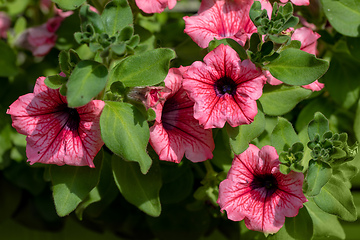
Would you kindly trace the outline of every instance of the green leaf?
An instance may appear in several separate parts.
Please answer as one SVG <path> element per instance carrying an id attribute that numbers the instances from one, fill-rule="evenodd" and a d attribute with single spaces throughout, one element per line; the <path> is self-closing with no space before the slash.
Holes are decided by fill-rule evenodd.
<path id="1" fill-rule="evenodd" d="M 340 165 L 333 168 L 333 176 L 338 178 L 347 185 L 350 190 L 351 187 L 351 180 L 358 174 L 359 170 L 357 167 L 349 163 L 344 163 Z"/>
<path id="2" fill-rule="evenodd" d="M 320 138 L 321 137 L 322 137 L 324 133 L 329 131 L 329 123 L 327 119 L 322 113 L 318 112 L 316 112 L 313 120 L 309 123 L 308 128 L 308 132 L 309 138 L 310 140 L 314 140 L 316 135 L 318 134 Z"/>
<path id="3" fill-rule="evenodd" d="M 242 46 L 237 42 L 234 40 L 230 38 L 226 38 L 219 40 L 215 39 L 211 41 L 210 41 L 208 49 L 211 51 L 221 44 L 227 45 L 234 49 L 238 54 L 241 60 L 247 59 L 248 57 L 246 52 Z"/>
<path id="4" fill-rule="evenodd" d="M 52 89 L 57 89 L 61 87 L 62 85 L 62 84 L 66 83 L 67 78 L 59 75 L 52 75 L 54 76 L 50 76 L 46 77 L 44 81 L 47 86 Z"/>
<path id="5" fill-rule="evenodd" d="M 73 10 L 79 7 L 87 0 L 51 0 L 55 3 L 62 9 L 65 10 Z"/>
<path id="6" fill-rule="evenodd" d="M 292 85 L 305 85 L 309 84 L 318 79 L 326 72 L 329 66 L 329 62 L 321 59 L 317 59 L 314 55 L 298 49 L 292 48 L 288 48 L 281 52 L 279 56 L 268 64 L 263 68 L 269 70 L 272 76 L 287 84 Z"/>
<path id="7" fill-rule="evenodd" d="M 328 182 L 332 175 L 332 169 L 330 165 L 324 162 L 320 161 L 320 162 L 312 160 L 310 160 L 309 165 L 307 177 L 307 185 L 308 185 L 306 194 L 309 196 L 315 196 L 319 194 L 321 190 L 322 187 Z"/>
<path id="8" fill-rule="evenodd" d="M 354 37 L 360 36 L 360 31 L 359 33 L 360 25 L 360 3 L 356 0 L 340 0 L 342 1 L 334 0 L 321 0 L 323 10 L 327 18 L 332 26 L 339 32 L 344 35 Z"/>
<path id="9" fill-rule="evenodd" d="M 101 18 L 103 22 L 105 27 L 105 31 L 110 35 L 108 36 L 115 36 L 117 32 L 118 32 L 125 27 L 129 25 L 132 25 L 133 21 L 133 17 L 131 9 L 127 1 L 128 0 L 113 0 L 107 4 L 104 10 L 101 15 Z"/>
<path id="10" fill-rule="evenodd" d="M 229 142 L 229 138 L 227 133 L 224 128 L 220 128 L 222 129 L 217 129 L 217 131 L 214 135 L 215 148 L 213 152 L 213 157 L 210 161 L 219 168 L 226 172 L 228 172 L 231 166 L 233 158 L 234 158 Z"/>
<path id="11" fill-rule="evenodd" d="M 94 160 L 95 168 L 91 168 L 84 166 L 80 167 L 72 166 L 61 166 L 51 165 L 50 170 L 51 179 L 53 186 L 53 196 L 57 214 L 61 217 L 65 216 L 71 213 L 88 195 L 92 189 L 96 186 L 98 182 L 101 169 L 101 164 L 103 157 L 103 150 L 101 150 L 96 156 Z"/>
<path id="12" fill-rule="evenodd" d="M 276 116 L 282 115 L 290 111 L 301 101 L 307 98 L 311 94 L 311 90 L 296 86 L 279 85 L 277 86 L 265 85 L 262 96 L 259 100 L 261 103 L 265 114 Z"/>
<path id="13" fill-rule="evenodd" d="M 149 139 L 149 128 L 145 117 L 137 108 L 130 104 L 119 102 L 106 102 L 106 103 L 100 118 L 101 135 L 107 147 L 116 154 L 129 161 L 139 162 L 142 173 L 144 174 L 148 171 L 152 163 L 151 159 L 147 153 L 146 149 Z"/>
<path id="14" fill-rule="evenodd" d="M 147 86 L 155 85 L 163 81 L 167 75 L 169 68 L 170 60 L 174 58 L 175 54 L 173 50 L 166 48 L 160 48 L 149 51 L 136 55 L 131 56 L 127 58 L 116 66 L 112 70 L 109 77 L 108 86 L 110 87 L 112 83 L 119 81 L 123 82 L 126 87 Z"/>
<path id="15" fill-rule="evenodd" d="M 360 81 L 354 81 L 354 79 L 360 79 L 360 63 L 358 62 L 348 54 L 343 54 L 337 53 L 332 56 L 330 67 L 327 73 L 323 76 L 322 80 L 325 84 L 326 88 L 329 92 L 332 98 L 336 103 L 345 108 L 348 109 L 354 106 L 357 102 L 359 98 L 360 94 Z M 339 84 L 339 79 L 341 79 L 341 84 Z"/>
<path id="16" fill-rule="evenodd" d="M 69 78 L 67 85 L 67 99 L 69 107 L 79 107 L 84 105 L 90 102 L 92 98 L 97 96 L 104 88 L 106 84 L 108 72 L 106 67 L 102 64 L 98 62 L 90 60 L 85 60 L 78 63 Z"/>
<path id="17" fill-rule="evenodd" d="M 16 65 L 16 56 L 14 52 L 10 47 L 9 45 L 4 42 L 5 41 L 0 40 L 0 50 L 1 54 L 0 61 L 0 77 L 7 77 L 16 75 L 18 73 L 18 69 Z"/>
<path id="18" fill-rule="evenodd" d="M 130 162 L 124 161 L 119 157 L 113 154 L 112 165 L 114 178 L 117 185 L 121 193 L 127 201 L 134 205 L 144 212 L 151 216 L 156 217 L 160 215 L 161 211 L 161 207 L 159 195 L 160 189 L 162 184 L 161 177 L 160 169 L 158 163 L 154 163 L 152 167 L 146 175 L 144 175 L 140 172 L 137 164 Z"/>
<path id="19" fill-rule="evenodd" d="M 235 154 L 239 154 L 246 150 L 248 147 L 250 142 L 257 137 L 264 131 L 265 127 L 265 120 L 264 113 L 260 110 L 258 110 L 258 112 L 254 119 L 254 120 L 251 124 L 245 125 L 241 125 L 237 127 L 233 128 L 228 124 L 226 124 L 226 130 L 229 136 L 230 140 L 230 145 Z"/>
<path id="20" fill-rule="evenodd" d="M 288 216 L 285 220 L 285 223 L 283 227 L 276 234 L 272 235 L 267 238 L 269 240 L 307 240 L 312 239 L 313 231 L 313 225 L 312 220 L 308 211 L 306 208 L 301 208 L 300 210 L 299 208 L 299 213 L 294 217 L 288 218 Z"/>
<path id="21" fill-rule="evenodd" d="M 273 131 L 270 137 L 271 141 L 273 147 L 274 146 L 279 154 L 283 151 L 287 151 L 295 142 L 299 142 L 300 141 L 292 125 L 287 119 L 280 117 L 278 117 L 278 122 Z"/>
<path id="22" fill-rule="evenodd" d="M 95 32 L 100 34 L 104 32 L 105 27 L 101 19 L 100 15 L 89 9 L 90 6 L 88 5 L 83 5 L 80 9 L 79 13 L 81 21 L 81 28 L 83 32 L 88 32 L 88 30 L 87 26 L 92 26 L 92 27 L 95 31 Z"/>
<path id="23" fill-rule="evenodd" d="M 317 206 L 326 212 L 337 216 L 342 219 L 346 221 L 355 221 L 357 218 L 357 213 L 353 198 L 349 188 L 340 180 L 332 176 L 329 181 L 325 184 L 318 195 L 313 198 Z"/>
<path id="24" fill-rule="evenodd" d="M 338 220 L 337 216 L 329 214 L 320 209 L 311 198 L 305 203 L 304 204 L 312 220 L 313 224 L 313 238 L 314 240 L 319 239 L 345 239 L 345 233 L 339 221 Z"/>

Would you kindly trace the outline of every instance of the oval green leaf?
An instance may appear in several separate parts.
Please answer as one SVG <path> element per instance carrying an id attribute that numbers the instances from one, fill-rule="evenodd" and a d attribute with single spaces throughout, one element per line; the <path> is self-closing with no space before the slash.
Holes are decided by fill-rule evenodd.
<path id="1" fill-rule="evenodd" d="M 324 185 L 319 194 L 314 197 L 314 200 L 317 206 L 326 212 L 337 216 L 342 219 L 346 221 L 355 221 L 357 218 L 357 212 L 350 189 L 339 179 L 335 177 L 331 177 L 329 181 Z"/>
<path id="2" fill-rule="evenodd" d="M 263 68 L 269 70 L 272 76 L 287 84 L 300 86 L 309 84 L 318 79 L 326 72 L 329 66 L 329 62 L 317 58 L 313 55 L 301 50 L 293 48 L 288 48 L 281 52 L 279 56 L 268 64 Z"/>
<path id="3" fill-rule="evenodd" d="M 76 209 L 76 208 L 88 195 L 94 187 L 98 184 L 101 168 L 101 164 L 103 157 L 103 149 L 96 156 L 94 160 L 95 168 L 84 167 L 66 166 L 58 166 L 52 165 L 50 169 L 51 180 L 53 185 L 53 194 L 55 206 L 57 214 L 61 217 L 65 216 L 69 214 Z"/>
<path id="4" fill-rule="evenodd" d="M 273 131 L 270 137 L 272 147 L 273 146 L 274 146 L 279 154 L 283 151 L 287 151 L 293 144 L 300 141 L 300 140 L 295 131 L 292 125 L 289 121 L 284 118 L 280 117 L 278 117 L 278 122 Z"/>
<path id="5" fill-rule="evenodd" d="M 102 64 L 98 62 L 89 60 L 85 60 L 78 63 L 69 78 L 67 85 L 67 99 L 69 107 L 79 107 L 85 105 L 90 102 L 92 98 L 98 95 L 104 88 L 106 84 L 108 72 L 106 67 Z"/>
<path id="6" fill-rule="evenodd" d="M 107 147 L 116 154 L 129 161 L 139 162 L 142 173 L 146 174 L 152 164 L 152 160 L 147 153 L 146 149 L 149 139 L 149 128 L 145 117 L 137 108 L 130 104 L 119 102 L 106 102 L 106 103 L 100 118 L 101 135 Z"/>
<path id="7" fill-rule="evenodd" d="M 323 162 L 319 162 L 312 160 L 310 160 L 309 165 L 307 177 L 307 180 L 308 186 L 306 194 L 309 196 L 315 196 L 319 194 L 321 190 L 322 187 L 328 182 L 332 175 L 332 168 L 327 163 Z"/>
<path id="8" fill-rule="evenodd" d="M 310 140 L 314 140 L 316 134 L 318 134 L 321 138 L 325 132 L 329 131 L 329 124 L 328 120 L 322 113 L 318 112 L 316 112 L 313 120 L 309 123 L 308 128 L 308 132 L 309 138 Z"/>
<path id="9" fill-rule="evenodd" d="M 265 114 L 275 116 L 279 116 L 284 114 L 290 111 L 301 101 L 307 98 L 313 91 L 300 87 L 296 86 L 292 86 L 282 85 L 275 86 L 265 85 L 262 96 L 259 100 L 262 105 Z"/>
<path id="10" fill-rule="evenodd" d="M 101 15 L 101 18 L 103 22 L 105 27 L 105 31 L 110 35 L 108 36 L 115 36 L 117 32 L 121 32 L 119 31 L 126 26 L 134 24 L 133 23 L 133 17 L 131 9 L 127 1 L 128 0 L 113 0 L 107 4 L 104 10 Z"/>
<path id="11" fill-rule="evenodd" d="M 115 82 L 120 81 L 127 87 L 144 86 L 148 86 L 155 85 L 163 81 L 167 75 L 169 68 L 169 64 L 171 59 L 175 58 L 175 53 L 173 50 L 165 48 L 159 48 L 136 55 L 131 56 L 127 58 L 114 67 L 110 74 L 107 89 L 110 88 L 111 84 Z"/>
<path id="12" fill-rule="evenodd" d="M 113 176 L 114 174 L 115 181 L 121 193 L 128 202 L 134 205 L 144 212 L 151 216 L 156 217 L 160 215 L 161 211 L 161 207 L 159 195 L 160 189 L 162 184 L 161 177 L 160 168 L 158 164 L 154 164 L 147 174 L 143 175 L 139 170 L 138 164 L 134 163 L 125 161 L 119 157 L 113 154 L 112 162 Z"/>
<path id="13" fill-rule="evenodd" d="M 356 37 L 360 36 L 360 3 L 356 0 L 321 0 L 323 10 L 327 18 L 332 26 L 340 33 L 344 35 L 352 37 Z"/>

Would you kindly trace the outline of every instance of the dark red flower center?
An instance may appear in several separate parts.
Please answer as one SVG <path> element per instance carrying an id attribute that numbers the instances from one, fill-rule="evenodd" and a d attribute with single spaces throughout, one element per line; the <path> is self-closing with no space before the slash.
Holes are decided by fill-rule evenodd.
<path id="1" fill-rule="evenodd" d="M 80 120 L 80 116 L 77 110 L 73 108 L 70 108 L 66 106 L 64 110 L 64 111 L 67 115 L 67 120 L 64 127 L 70 130 L 71 131 L 75 131 L 79 128 Z"/>
<path id="2" fill-rule="evenodd" d="M 222 96 L 226 94 L 234 95 L 235 94 L 237 85 L 236 84 L 232 79 L 226 76 L 225 76 L 216 81 L 214 87 L 217 96 Z"/>
<path id="3" fill-rule="evenodd" d="M 267 196 L 271 196 L 278 188 L 278 183 L 276 178 L 271 174 L 265 174 L 263 175 L 256 175 L 250 185 L 252 189 L 265 188 L 266 193 L 267 191 Z"/>

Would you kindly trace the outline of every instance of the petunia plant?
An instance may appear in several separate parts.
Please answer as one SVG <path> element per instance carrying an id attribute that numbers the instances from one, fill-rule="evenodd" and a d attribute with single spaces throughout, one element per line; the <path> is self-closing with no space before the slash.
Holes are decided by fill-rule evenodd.
<path id="1" fill-rule="evenodd" d="M 0 91 L 0 105 L 3 115 L 0 120 L 0 235 L 10 239 L 19 239 L 19 234 L 25 232 L 29 236 L 75 238 L 74 232 L 93 238 L 110 239 L 321 239 L 356 239 L 351 227 L 358 227 L 359 175 L 360 161 L 357 142 L 360 138 L 360 88 L 358 71 L 360 64 L 359 7 L 350 0 L 336 2 L 329 0 L 313 1 L 191 0 L 14 0 L 0 2 L 0 78 L 4 86 Z M 22 231 L 11 232 L 14 226 Z"/>

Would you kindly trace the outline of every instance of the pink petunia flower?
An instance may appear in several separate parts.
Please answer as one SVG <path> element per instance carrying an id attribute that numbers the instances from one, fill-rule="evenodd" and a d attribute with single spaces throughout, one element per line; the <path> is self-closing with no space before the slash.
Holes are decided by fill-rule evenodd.
<path id="1" fill-rule="evenodd" d="M 297 40 L 301 42 L 301 45 L 300 50 L 316 55 L 317 45 L 317 39 L 321 37 L 320 36 L 319 34 L 306 27 L 303 27 L 296 29 L 292 35 L 291 39 L 293 40 Z M 304 88 L 314 91 L 319 91 L 324 88 L 324 84 L 319 82 L 316 80 L 310 84 L 302 86 Z M 267 78 L 267 82 L 272 85 L 278 85 L 283 83 L 279 80 L 273 77 L 269 72 L 270 71 L 264 71 L 264 75 L 265 74 Z"/>
<path id="2" fill-rule="evenodd" d="M 266 233 L 276 233 L 283 225 L 285 221 L 285 217 L 293 217 L 297 215 L 299 210 L 307 200 L 302 191 L 304 177 L 302 173 L 292 172 L 286 175 L 282 174 L 279 170 L 279 166 L 278 155 L 275 148 L 271 146 L 265 146 L 260 150 L 255 146 L 250 144 L 249 148 L 240 155 L 236 155 L 226 179 L 219 184 L 219 197 L 217 202 L 220 206 L 222 211 L 226 210 L 229 219 L 235 221 L 240 221 L 244 219 L 247 227 L 251 230 L 260 231 Z"/>
<path id="3" fill-rule="evenodd" d="M 194 116 L 204 128 L 222 128 L 227 121 L 233 127 L 245 124 L 250 124 L 253 120 L 257 113 L 257 107 L 256 100 L 260 98 L 262 94 L 262 89 L 266 79 L 260 70 L 249 60 L 241 61 L 235 50 L 228 46 L 221 44 L 216 48 L 204 57 L 204 62 L 197 61 L 193 63 L 185 74 L 183 86 L 188 93 L 191 99 L 195 102 L 194 109 Z"/>
<path id="4" fill-rule="evenodd" d="M 55 45 L 57 37 L 56 33 L 55 33 L 60 26 L 64 18 L 60 17 L 55 17 L 48 20 L 48 22 L 42 25 L 35 27 L 30 28 L 23 32 L 16 41 L 16 45 L 31 51 L 34 56 L 39 57 L 46 56 Z"/>
<path id="5" fill-rule="evenodd" d="M 0 12 L 0 38 L 7 38 L 7 31 L 10 27 L 11 25 L 11 21 L 10 19 L 5 12 Z"/>
<path id="6" fill-rule="evenodd" d="M 192 39 L 196 43 L 202 48 L 208 47 L 209 42 L 215 39 L 230 38 L 236 40 L 240 45 L 244 46 L 245 42 L 250 38 L 251 34 L 257 32 L 255 25 L 252 22 L 249 16 L 249 11 L 253 1 L 251 0 L 202 0 L 198 15 L 190 16 L 186 16 L 183 18 L 185 22 L 185 28 L 184 32 L 188 34 Z M 267 9 L 271 15 L 272 7 L 268 2 L 262 0 L 263 8 Z"/>
<path id="7" fill-rule="evenodd" d="M 83 166 L 95 167 L 93 163 L 93 159 L 104 144 L 101 138 L 99 121 L 102 110 L 104 106 L 104 102 L 100 100 L 92 100 L 87 105 L 77 108 L 69 108 L 67 105 L 66 97 L 60 95 L 59 90 L 49 89 L 44 82 L 45 77 L 39 77 L 34 88 L 34 93 L 30 93 L 19 97 L 15 102 L 11 104 L 7 112 L 12 118 L 13 123 L 12 125 L 18 132 L 27 136 L 26 141 L 27 141 L 26 152 L 30 165 L 37 162 L 47 164 Z"/>
<path id="8" fill-rule="evenodd" d="M 151 14 L 152 13 L 162 13 L 167 6 L 170 10 L 171 9 L 176 5 L 177 1 L 178 0 L 135 0 L 136 4 L 143 12 Z"/>
<path id="9" fill-rule="evenodd" d="M 183 75 L 188 67 L 182 67 L 178 68 L 171 68 L 165 80 L 166 91 L 161 93 L 158 104 L 153 107 L 156 113 L 156 119 L 154 124 L 150 129 L 150 144 L 158 155 L 160 160 L 169 161 L 179 163 L 185 154 L 186 158 L 193 162 L 199 162 L 204 161 L 213 157 L 212 152 L 215 146 L 212 136 L 212 131 L 203 129 L 198 122 L 193 116 L 193 110 L 194 102 L 192 102 L 182 87 Z"/>

